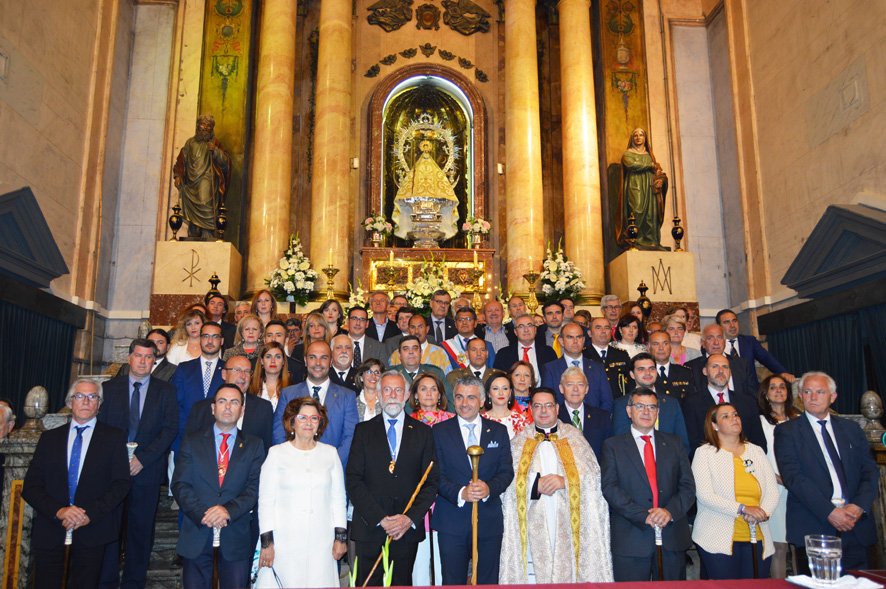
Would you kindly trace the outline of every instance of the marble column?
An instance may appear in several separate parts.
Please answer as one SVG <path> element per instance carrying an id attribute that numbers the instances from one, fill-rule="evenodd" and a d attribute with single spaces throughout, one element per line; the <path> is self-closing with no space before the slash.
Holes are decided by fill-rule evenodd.
<path id="1" fill-rule="evenodd" d="M 506 178 L 507 265 L 508 287 L 515 292 L 525 292 L 528 286 L 521 276 L 530 270 L 530 257 L 533 270 L 539 271 L 544 255 L 542 164 L 541 157 L 536 29 L 535 0 L 505 0 L 505 24 Z"/>
<path id="2" fill-rule="evenodd" d="M 586 287 L 583 293 L 597 304 L 605 291 L 602 216 L 591 37 L 590 0 L 561 0 L 558 4 L 560 29 L 563 183 L 565 230 L 564 245 L 566 256 L 582 270 Z"/>
<path id="3" fill-rule="evenodd" d="M 326 267 L 330 260 L 339 271 L 335 278 L 335 291 L 346 293 L 351 256 L 348 241 L 350 230 L 349 204 L 350 200 L 349 171 L 352 40 L 352 0 L 322 0 L 320 11 L 319 38 L 314 131 L 310 252 L 314 268 Z M 326 278 L 321 274 L 315 290 L 326 291 Z"/>
<path id="4" fill-rule="evenodd" d="M 292 182 L 292 127 L 295 77 L 296 38 L 296 0 L 265 0 L 262 9 L 256 91 L 254 155 L 251 176 L 249 209 L 247 277 L 245 291 L 252 292 L 265 287 L 264 281 L 276 265 L 288 243 L 291 186 Z"/>

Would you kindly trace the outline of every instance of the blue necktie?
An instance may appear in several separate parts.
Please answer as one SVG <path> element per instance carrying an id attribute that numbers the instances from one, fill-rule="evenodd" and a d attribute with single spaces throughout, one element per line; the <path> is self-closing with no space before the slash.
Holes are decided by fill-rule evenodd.
<path id="1" fill-rule="evenodd" d="M 387 435 L 390 447 L 391 455 L 392 460 L 395 459 L 396 451 L 397 436 L 395 426 L 397 419 L 389 419 L 390 426 L 387 432 Z"/>
<path id="2" fill-rule="evenodd" d="M 478 445 L 477 439 L 474 433 L 474 429 L 477 424 L 465 424 L 464 427 L 468 428 L 469 433 L 468 434 L 468 446 Z"/>
<path id="3" fill-rule="evenodd" d="M 84 431 L 89 426 L 74 426 L 77 431 L 77 436 L 73 444 L 71 454 L 68 471 L 68 481 L 70 505 L 74 505 L 74 501 L 79 477 L 79 470 L 83 441 L 82 436 Z"/>
<path id="4" fill-rule="evenodd" d="M 580 363 L 580 361 L 578 360 L 573 360 L 572 362 L 571 360 L 572 366 L 577 367 L 579 367 Z"/>
<path id="5" fill-rule="evenodd" d="M 828 453 L 837 475 L 839 483 L 841 487 L 840 492 L 840 496 L 844 497 L 847 489 L 845 476 L 841 459 L 830 435 L 826 428 L 827 420 L 818 420 L 821 427 L 821 434 Z"/>
<path id="6" fill-rule="evenodd" d="M 138 382 L 133 382 L 133 392 L 131 396 L 129 412 L 129 425 L 128 442 L 134 442 L 137 432 L 140 416 L 140 388 L 142 383 Z"/>
<path id="7" fill-rule="evenodd" d="M 313 391 L 313 397 L 316 401 L 320 402 L 319 395 L 319 391 L 321 390 L 321 386 L 314 386 L 312 387 Z"/>
<path id="8" fill-rule="evenodd" d="M 468 343 L 469 340 L 463 338 L 463 348 L 466 352 L 467 351 Z"/>
<path id="9" fill-rule="evenodd" d="M 601 358 L 604 363 L 605 363 L 607 354 L 607 350 L 605 349 L 601 351 Z"/>

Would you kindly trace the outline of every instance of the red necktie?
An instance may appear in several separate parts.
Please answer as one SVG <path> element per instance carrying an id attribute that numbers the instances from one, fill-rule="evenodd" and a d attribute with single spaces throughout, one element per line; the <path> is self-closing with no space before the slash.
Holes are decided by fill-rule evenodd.
<path id="1" fill-rule="evenodd" d="M 528 351 L 531 349 L 528 347 L 523 347 L 523 356 L 522 361 L 529 363 L 531 363 L 528 355 Z"/>
<path id="2" fill-rule="evenodd" d="M 718 398 L 718 404 L 723 404 L 725 401 L 723 392 L 719 392 L 718 394 L 717 392 Z"/>
<path id="3" fill-rule="evenodd" d="M 654 454 L 654 450 L 651 443 L 651 436 L 647 435 L 641 436 L 641 439 L 645 441 L 644 454 L 644 461 L 646 470 L 653 496 L 653 507 L 658 508 L 658 497 L 657 480 L 655 459 Z"/>
<path id="4" fill-rule="evenodd" d="M 222 486 L 225 475 L 229 462 L 229 454 L 227 440 L 231 434 L 227 433 L 221 433 L 222 441 L 219 447 L 218 469 L 219 475 L 219 485 Z"/>

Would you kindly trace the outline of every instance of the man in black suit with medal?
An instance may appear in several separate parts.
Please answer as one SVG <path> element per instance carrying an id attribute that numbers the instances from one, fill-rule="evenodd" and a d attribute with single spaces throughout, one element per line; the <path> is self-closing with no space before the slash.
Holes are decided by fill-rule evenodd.
<path id="1" fill-rule="evenodd" d="M 608 320 L 604 318 L 593 318 L 589 329 L 591 342 L 584 350 L 584 355 L 595 361 L 601 361 L 604 365 L 607 376 L 614 400 L 620 397 L 632 389 L 629 374 L 629 363 L 631 358 L 626 351 L 608 346 L 611 340 L 611 328 Z"/>
<path id="2" fill-rule="evenodd" d="M 425 536 L 423 519 L 434 501 L 439 481 L 439 472 L 434 442 L 430 427 L 408 416 L 404 411 L 407 388 L 405 378 L 399 372 L 389 371 L 382 376 L 380 383 L 383 413 L 369 420 L 356 425 L 346 470 L 346 489 L 354 507 L 351 534 L 358 560 L 356 584 L 363 585 L 387 538 L 391 538 L 389 557 L 394 562 L 392 586 L 412 586 L 412 572 L 418 545 Z M 408 512 L 402 513 L 431 462 L 435 462 Z M 380 565 L 367 583 L 372 586 L 382 586 L 382 568 Z"/>

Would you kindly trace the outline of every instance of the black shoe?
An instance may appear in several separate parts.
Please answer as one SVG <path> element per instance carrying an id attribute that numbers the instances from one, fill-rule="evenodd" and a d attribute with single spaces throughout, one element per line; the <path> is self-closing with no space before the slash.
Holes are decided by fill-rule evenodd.
<path id="1" fill-rule="evenodd" d="M 183 557 L 176 553 L 171 562 L 171 568 L 181 568 L 183 565 Z"/>

